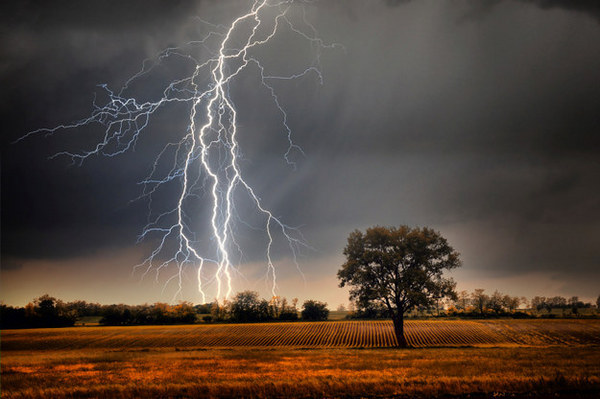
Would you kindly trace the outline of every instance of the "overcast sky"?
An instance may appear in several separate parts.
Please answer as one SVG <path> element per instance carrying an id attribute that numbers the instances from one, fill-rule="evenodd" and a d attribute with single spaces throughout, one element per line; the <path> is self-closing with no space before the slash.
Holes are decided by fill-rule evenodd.
<path id="1" fill-rule="evenodd" d="M 577 295 L 590 301 L 600 293 L 600 21 L 600 8 L 595 1 L 360 1 L 324 0 L 305 5 L 306 16 L 324 42 L 344 45 L 318 50 L 287 31 L 257 54 L 271 74 L 292 74 L 319 58 L 323 82 L 314 74 L 274 84 L 300 152 L 292 152 L 295 169 L 285 162 L 286 143 L 279 114 L 251 71 L 232 83 L 230 93 L 238 109 L 244 173 L 266 205 L 287 224 L 299 227 L 312 249 L 303 250 L 299 259 L 304 279 L 281 245 L 274 251 L 281 296 L 326 300 L 332 307 L 347 302 L 347 292 L 337 287 L 336 272 L 344 261 L 342 251 L 349 232 L 375 225 L 430 226 L 441 232 L 461 255 L 464 266 L 453 274 L 459 289 L 496 289 L 515 295 Z M 93 157 L 77 167 L 66 157 L 47 159 L 56 152 L 90 150 L 101 136 L 97 127 L 86 127 L 11 143 L 33 129 L 63 125 L 90 115 L 95 95 L 102 101 L 101 83 L 116 91 L 141 68 L 143 60 L 166 48 L 201 38 L 213 24 L 229 24 L 252 4 L 245 1 L 190 1 L 3 2 L 0 20 L 0 62 L 2 129 L 2 259 L 0 300 L 21 305 L 45 293 L 67 300 L 82 299 L 104 303 L 172 301 L 174 287 L 163 284 L 170 274 L 143 278 L 131 269 L 152 251 L 153 240 L 135 244 L 147 220 L 148 201 L 136 200 L 143 188 L 137 183 L 149 174 L 155 157 L 164 144 L 185 130 L 190 107 L 167 106 L 153 117 L 136 150 L 113 158 Z M 264 281 L 264 235 L 240 228 L 240 242 L 245 249 L 234 290 L 254 289 L 269 297 L 269 284 Z M 128 89 L 127 95 L 144 100 L 162 91 L 160 83 L 186 71 L 190 63 L 176 58 L 165 61 L 160 68 Z M 180 298 L 199 302 L 192 273 Z M 169 194 L 166 190 L 153 206 L 167 205 L 178 193 L 176 189 Z M 196 210 L 201 216 L 208 205 L 198 203 Z"/>

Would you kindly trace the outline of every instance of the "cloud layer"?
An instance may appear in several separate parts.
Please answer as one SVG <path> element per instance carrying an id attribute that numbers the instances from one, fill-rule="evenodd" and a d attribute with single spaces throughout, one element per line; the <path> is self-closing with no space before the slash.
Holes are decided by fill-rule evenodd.
<path id="1" fill-rule="evenodd" d="M 427 1 L 393 2 L 329 1 L 307 6 L 307 15 L 324 39 L 343 44 L 346 50 L 324 51 L 321 56 L 324 85 L 311 77 L 277 87 L 297 141 L 307 156 L 297 156 L 298 170 L 289 169 L 281 156 L 285 150 L 276 115 L 250 76 L 240 80 L 231 93 L 240 109 L 247 177 L 274 212 L 290 224 L 300 226 L 315 252 L 307 251 L 302 265 L 308 277 L 320 282 L 335 274 L 339 264 L 324 265 L 323 259 L 339 258 L 349 231 L 373 225 L 430 225 L 448 236 L 466 260 L 462 277 L 488 276 L 493 287 L 493 279 L 516 279 L 541 273 L 569 276 L 570 285 L 563 289 L 576 295 L 597 295 L 588 281 L 600 279 L 600 195 L 597 183 L 600 179 L 600 51 L 599 11 L 595 2 L 525 1 Z M 80 167 L 70 167 L 68 159 L 46 160 L 49 155 L 65 149 L 89 148 L 100 132 L 92 128 L 9 144 L 29 130 L 79 119 L 90 112 L 92 96 L 100 82 L 115 88 L 140 69 L 141 61 L 168 46 L 195 38 L 207 29 L 198 19 L 224 24 L 247 4 L 238 2 L 181 2 L 165 8 L 164 2 L 114 2 L 111 7 L 64 2 L 50 4 L 33 2 L 4 5 L 0 66 L 2 117 L 2 271 L 18 273 L 28 261 L 55 261 L 129 250 L 146 219 L 147 203 L 130 201 L 139 195 L 138 181 L 148 173 L 157 138 L 184 130 L 185 110 L 165 109 L 157 117 L 135 154 L 111 159 L 93 158 Z M 287 72 L 312 52 L 286 36 L 263 55 L 271 70 Z M 264 247 L 247 232 L 247 262 L 259 262 Z M 152 95 L 152 81 L 138 88 L 140 95 Z"/>

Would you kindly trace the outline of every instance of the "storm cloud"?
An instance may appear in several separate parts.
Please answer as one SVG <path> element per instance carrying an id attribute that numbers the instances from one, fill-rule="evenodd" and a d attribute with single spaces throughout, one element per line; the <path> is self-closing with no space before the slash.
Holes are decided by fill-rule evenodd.
<path id="1" fill-rule="evenodd" d="M 314 250 L 307 250 L 300 262 L 308 278 L 318 281 L 335 275 L 348 232 L 374 225 L 427 225 L 441 231 L 464 257 L 463 279 L 488 277 L 488 289 L 494 289 L 494 279 L 515 279 L 544 273 L 570 281 L 559 293 L 586 296 L 598 295 L 592 282 L 600 279 L 600 113 L 600 12 L 597 2 L 589 1 L 321 1 L 306 6 L 307 17 L 326 41 L 344 45 L 320 52 L 323 86 L 314 75 L 276 85 L 296 141 L 306 155 L 295 154 L 296 171 L 284 162 L 285 143 L 278 130 L 278 115 L 261 107 L 268 101 L 251 78 L 243 79 L 232 90 L 246 134 L 242 139 L 247 177 L 273 211 L 290 225 L 299 226 Z M 185 128 L 186 109 L 166 109 L 156 115 L 146 138 L 132 155 L 112 158 L 93 158 L 76 167 L 67 158 L 46 159 L 61 150 L 89 148 L 101 132 L 93 128 L 60 132 L 52 137 L 37 137 L 10 144 L 29 130 L 74 121 L 89 114 L 98 83 L 117 88 L 140 69 L 142 61 L 161 50 L 196 38 L 208 29 L 200 20 L 224 24 L 247 6 L 247 2 L 111 2 L 86 5 L 64 2 L 16 2 L 3 6 L 0 75 L 2 86 L 2 269 L 17 274 L 28 261 L 57 261 L 129 250 L 146 221 L 147 203 L 133 200 L 141 193 L 137 183 L 147 175 L 157 148 L 153 136 L 175 134 Z M 272 70 L 288 72 L 311 52 L 285 36 L 263 55 Z M 249 246 L 246 262 L 259 262 L 263 248 L 250 234 L 241 238 Z M 151 96 L 151 82 L 140 92 Z M 172 63 L 166 67 L 185 68 L 183 63 Z M 284 251 L 278 254 L 280 262 L 286 262 Z"/>

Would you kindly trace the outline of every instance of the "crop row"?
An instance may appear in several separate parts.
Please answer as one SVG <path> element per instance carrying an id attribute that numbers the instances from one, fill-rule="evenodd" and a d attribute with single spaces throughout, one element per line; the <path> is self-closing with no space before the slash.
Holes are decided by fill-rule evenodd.
<path id="1" fill-rule="evenodd" d="M 391 321 L 339 321 L 333 322 L 195 325 L 178 326 L 108 327 L 85 327 L 60 329 L 8 330 L 2 332 L 2 350 L 109 348 L 174 348 L 226 347 L 390 347 L 397 344 Z M 558 320 L 552 321 L 542 320 L 468 321 L 460 320 L 439 321 L 406 321 L 405 332 L 408 343 L 415 347 L 509 345 L 569 345 L 600 344 L 600 320 Z"/>

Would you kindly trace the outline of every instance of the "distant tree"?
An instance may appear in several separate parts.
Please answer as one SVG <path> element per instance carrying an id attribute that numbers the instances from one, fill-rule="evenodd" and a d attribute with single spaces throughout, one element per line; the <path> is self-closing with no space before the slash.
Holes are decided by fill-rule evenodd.
<path id="1" fill-rule="evenodd" d="M 565 313 L 565 309 L 567 308 L 567 299 L 564 297 L 560 296 L 556 296 L 549 299 L 548 298 L 549 308 L 549 312 L 553 309 L 561 309 L 562 311 L 563 317 Z"/>
<path id="2" fill-rule="evenodd" d="M 475 289 L 473 293 L 471 295 L 472 302 L 474 307 L 477 309 L 480 314 L 483 314 L 487 308 L 490 300 L 490 297 L 486 294 L 484 289 Z"/>
<path id="3" fill-rule="evenodd" d="M 222 321 L 226 320 L 229 316 L 230 309 L 231 305 L 228 300 L 224 300 L 221 304 L 217 300 L 211 304 L 211 312 L 212 320 L 217 321 Z"/>
<path id="4" fill-rule="evenodd" d="M 504 297 L 497 289 L 490 297 L 488 303 L 488 308 L 498 314 L 503 311 L 503 301 Z"/>
<path id="5" fill-rule="evenodd" d="M 346 308 L 344 304 L 340 304 L 336 309 L 337 312 L 345 312 L 346 310 Z"/>
<path id="6" fill-rule="evenodd" d="M 97 303 L 88 303 L 82 300 L 75 300 L 77 301 L 68 302 L 64 304 L 64 309 L 68 312 L 74 312 L 78 318 L 89 316 L 96 316 L 100 315 L 101 311 L 101 305 Z"/>
<path id="7" fill-rule="evenodd" d="M 348 310 L 350 316 L 356 312 L 356 307 L 354 301 L 349 301 Z"/>
<path id="8" fill-rule="evenodd" d="M 199 304 L 194 306 L 196 313 L 201 314 L 210 314 L 211 312 L 211 308 L 213 304 L 209 303 L 204 303 L 206 304 Z"/>
<path id="9" fill-rule="evenodd" d="M 550 298 L 549 302 L 553 309 L 554 308 L 562 308 L 567 306 L 567 299 L 564 297 L 560 296 L 557 296 Z"/>
<path id="10" fill-rule="evenodd" d="M 194 307 L 192 303 L 185 301 L 181 301 L 172 308 L 173 315 L 176 323 L 192 324 L 196 322 L 197 318 L 197 314 Z"/>
<path id="11" fill-rule="evenodd" d="M 513 297 L 509 295 L 504 295 L 502 299 L 502 305 L 504 309 L 510 312 L 514 312 L 518 308 L 521 303 L 521 299 L 518 297 Z"/>
<path id="12" fill-rule="evenodd" d="M 420 306 L 431 307 L 439 299 L 448 296 L 455 299 L 454 287 L 456 283 L 451 279 L 442 278 L 443 272 L 460 266 L 459 255 L 439 233 L 429 228 L 411 228 L 407 226 L 397 227 L 371 227 L 364 233 L 357 230 L 351 233 L 344 251 L 346 261 L 338 272 L 341 287 L 350 286 L 350 300 L 355 299 L 359 307 L 365 307 L 372 303 L 379 303 L 385 306 L 393 321 L 396 338 L 400 347 L 407 347 L 407 342 L 404 335 L 404 314 L 411 309 Z"/>
<path id="13" fill-rule="evenodd" d="M 302 319 L 305 320 L 317 321 L 320 320 L 327 320 L 329 314 L 329 310 L 327 307 L 327 303 L 312 300 L 308 300 L 303 303 L 303 308 L 301 314 Z"/>
<path id="14" fill-rule="evenodd" d="M 29 327 L 27 321 L 26 313 L 24 308 L 17 308 L 3 304 L 0 304 L 0 329 L 25 328 Z"/>
<path id="15" fill-rule="evenodd" d="M 599 309 L 600 309 L 600 295 L 599 295 L 596 301 L 596 308 Z"/>
<path id="16" fill-rule="evenodd" d="M 194 307 L 191 303 L 182 301 L 176 305 L 172 305 L 158 302 L 151 305 L 146 304 L 133 306 L 123 304 L 115 305 L 117 304 L 102 306 L 102 317 L 99 324 L 106 325 L 154 325 L 177 324 L 191 324 L 196 322 L 197 314 Z"/>
<path id="17" fill-rule="evenodd" d="M 105 325 L 109 325 L 113 326 L 118 325 L 124 325 L 131 324 L 131 319 L 126 311 L 125 305 L 118 305 L 114 304 L 105 306 L 103 310 L 103 315 L 99 322 L 100 324 Z"/>
<path id="18" fill-rule="evenodd" d="M 541 296 L 534 296 L 536 297 L 532 298 L 531 305 L 532 308 L 539 312 L 545 309 L 549 312 L 550 312 L 552 308 L 548 298 Z"/>
<path id="19" fill-rule="evenodd" d="M 58 311 L 56 307 L 56 299 L 52 297 L 46 294 L 34 299 L 34 304 L 36 313 L 44 320 L 50 321 L 58 317 Z"/>
<path id="20" fill-rule="evenodd" d="M 165 303 L 158 302 L 153 304 L 150 308 L 150 316 L 152 320 L 151 324 L 172 324 L 172 320 L 173 318 L 170 309 L 169 304 Z"/>
<path id="21" fill-rule="evenodd" d="M 287 305 L 287 300 L 278 296 L 273 296 L 269 302 L 269 315 L 274 319 L 278 319 L 280 314 L 285 306 Z"/>
<path id="22" fill-rule="evenodd" d="M 578 296 L 571 296 L 573 297 L 569 298 L 567 302 L 570 307 L 577 307 L 580 302 Z"/>
<path id="23" fill-rule="evenodd" d="M 25 306 L 24 310 L 24 314 L 26 318 L 34 318 L 38 317 L 38 314 L 37 314 L 35 305 L 31 302 L 30 302 Z"/>
<path id="24" fill-rule="evenodd" d="M 273 296 L 269 302 L 268 307 L 269 318 L 277 320 L 298 320 L 298 314 L 296 306 L 297 300 L 295 297 L 292 305 L 289 305 L 286 298 L 284 298 L 277 296 Z"/>
<path id="25" fill-rule="evenodd" d="M 237 294 L 231 301 L 230 314 L 231 320 L 237 322 L 251 322 L 267 320 L 269 315 L 269 306 L 267 301 L 263 299 L 261 300 L 257 292 L 251 291 L 244 291 Z"/>
<path id="26" fill-rule="evenodd" d="M 292 299 L 292 303 L 291 305 L 287 305 L 287 304 L 284 297 L 284 303 L 282 304 L 282 308 L 278 318 L 280 319 L 278 320 L 285 320 L 289 321 L 298 319 L 298 310 L 297 308 L 298 298 L 294 298 Z"/>
<path id="27" fill-rule="evenodd" d="M 38 316 L 37 326 L 42 327 L 58 327 L 71 326 L 75 323 L 77 316 L 75 312 L 68 312 L 63 302 L 46 294 L 34 299 L 33 303 L 36 315 Z"/>
<path id="28" fill-rule="evenodd" d="M 358 306 L 356 310 L 352 313 L 351 318 L 362 319 L 376 319 L 389 318 L 390 316 L 387 307 L 383 303 L 377 302 L 370 302 Z"/>
<path id="29" fill-rule="evenodd" d="M 469 295 L 467 291 L 465 290 L 461 290 L 457 295 L 457 299 L 455 302 L 455 307 L 460 310 L 466 310 L 469 305 L 470 301 Z"/>

